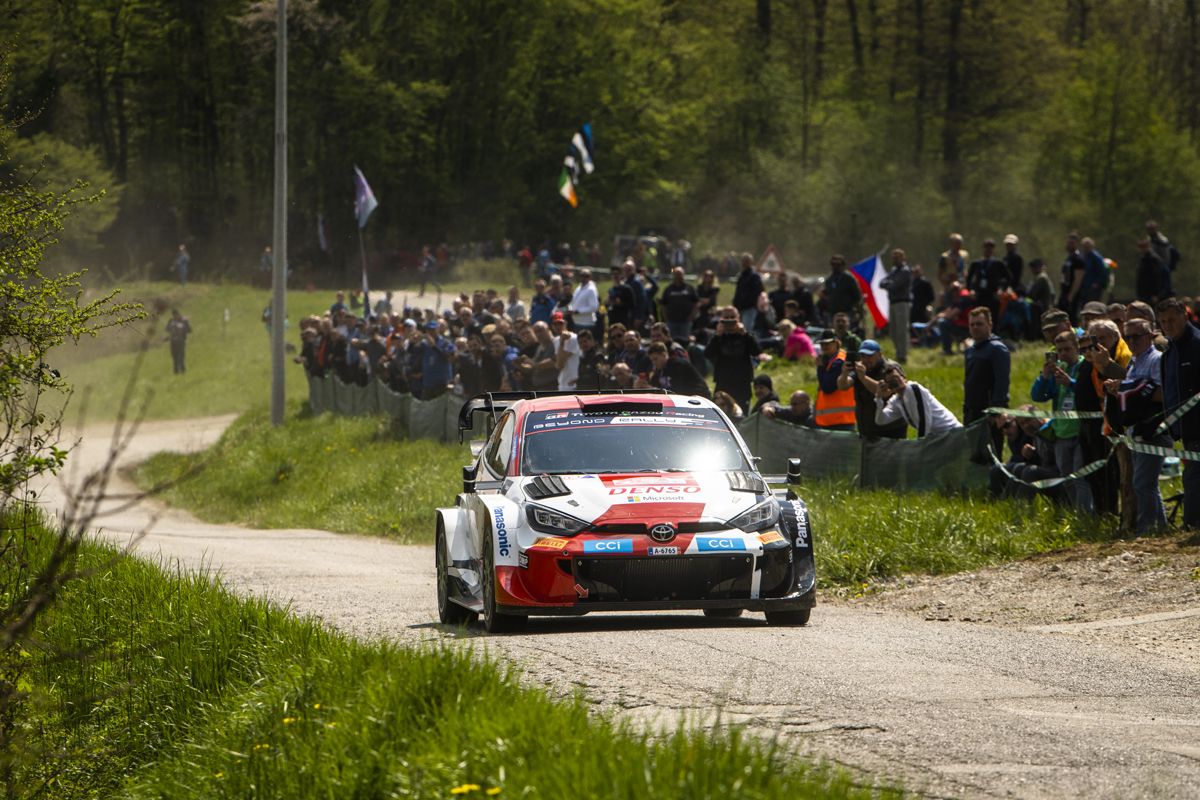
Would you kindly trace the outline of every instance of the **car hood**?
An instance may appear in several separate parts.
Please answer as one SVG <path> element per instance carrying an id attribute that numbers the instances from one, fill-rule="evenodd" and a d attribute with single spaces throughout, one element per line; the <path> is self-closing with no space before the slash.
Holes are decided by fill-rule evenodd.
<path id="1" fill-rule="evenodd" d="M 536 499 L 536 491 L 524 491 L 531 503 L 551 508 L 595 525 L 629 523 L 656 524 L 666 522 L 675 525 L 702 521 L 728 521 L 755 505 L 762 497 L 753 492 L 732 490 L 729 473 L 723 472 L 656 473 L 572 475 L 557 476 L 570 493 Z M 538 478 L 526 478 L 522 480 L 522 490 Z"/>

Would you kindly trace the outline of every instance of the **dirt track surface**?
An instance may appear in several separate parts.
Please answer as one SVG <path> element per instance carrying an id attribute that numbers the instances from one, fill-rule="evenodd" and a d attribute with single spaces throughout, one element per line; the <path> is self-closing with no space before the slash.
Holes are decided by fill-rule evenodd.
<path id="1" fill-rule="evenodd" d="M 435 626 L 432 549 L 313 530 L 255 530 L 200 522 L 184 512 L 146 504 L 100 520 L 109 539 L 126 543 L 134 532 L 147 530 L 137 545 L 139 554 L 213 568 L 235 590 L 272 599 L 360 636 L 479 645 L 522 666 L 526 681 L 561 693 L 580 689 L 600 708 L 649 725 L 673 724 L 682 718 L 739 722 L 767 735 L 779 735 L 800 752 L 816 754 L 863 771 L 864 779 L 897 780 L 926 795 L 959 797 L 1200 797 L 1200 584 L 1189 571 L 1199 563 L 1196 548 L 1123 543 L 1075 558 L 1044 558 L 966 576 L 918 580 L 863 599 L 822 603 L 805 629 L 767 628 L 759 616 L 715 624 L 697 613 L 614 615 L 533 621 L 525 635 L 489 638 Z M 155 451 L 199 449 L 214 440 L 231 418 L 143 425 L 124 461 L 132 464 Z M 90 430 L 72 460 L 77 465 L 97 465 L 108 448 L 108 431 Z M 51 509 L 62 503 L 61 488 L 50 487 L 43 496 Z M 115 492 L 133 491 L 118 481 Z"/>

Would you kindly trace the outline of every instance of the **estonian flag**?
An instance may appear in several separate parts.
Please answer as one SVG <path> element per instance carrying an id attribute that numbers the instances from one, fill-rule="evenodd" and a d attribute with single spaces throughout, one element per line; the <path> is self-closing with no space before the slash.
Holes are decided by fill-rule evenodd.
<path id="1" fill-rule="evenodd" d="M 858 283 L 873 319 L 876 328 L 881 328 L 886 325 L 890 314 L 890 306 L 887 291 L 879 285 L 886 274 L 886 269 L 877 253 L 852 266 L 851 273 Z"/>
<path id="2" fill-rule="evenodd" d="M 575 187 L 579 181 L 581 173 L 590 174 L 594 171 L 594 157 L 591 124 L 584 124 L 573 136 L 566 155 L 559 181 L 559 192 L 572 207 L 577 207 L 578 203 Z"/>

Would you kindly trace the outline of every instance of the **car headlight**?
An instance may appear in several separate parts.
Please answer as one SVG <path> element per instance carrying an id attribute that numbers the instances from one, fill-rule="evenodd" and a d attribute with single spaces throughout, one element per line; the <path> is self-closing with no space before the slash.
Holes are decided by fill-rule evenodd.
<path id="1" fill-rule="evenodd" d="M 527 520 L 533 529 L 543 533 L 563 535 L 574 535 L 588 526 L 587 522 L 566 514 L 550 509 L 529 504 L 526 509 Z"/>
<path id="2" fill-rule="evenodd" d="M 729 521 L 729 526 L 748 532 L 763 530 L 776 524 L 779 518 L 778 505 L 774 499 L 770 499 L 751 508 Z"/>

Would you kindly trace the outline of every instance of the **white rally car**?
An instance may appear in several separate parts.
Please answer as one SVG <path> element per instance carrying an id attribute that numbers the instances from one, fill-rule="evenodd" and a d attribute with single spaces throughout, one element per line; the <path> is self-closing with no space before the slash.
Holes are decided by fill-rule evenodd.
<path id="1" fill-rule="evenodd" d="M 806 506 L 792 491 L 773 493 L 737 431 L 713 402 L 700 397 L 644 392 L 595 394 L 541 393 L 493 393 L 470 399 L 459 414 L 460 431 L 473 430 L 476 412 L 490 415 L 493 427 L 474 464 L 464 467 L 464 484 L 455 506 L 437 510 L 436 561 L 439 617 L 444 624 L 463 624 L 480 615 L 488 632 L 517 629 L 532 615 L 577 615 L 593 611 L 699 609 L 714 617 L 737 617 L 745 610 L 764 612 L 769 624 L 805 625 L 815 602 L 815 576 L 810 521 Z M 798 460 L 789 461 L 789 484 L 798 478 Z"/>

